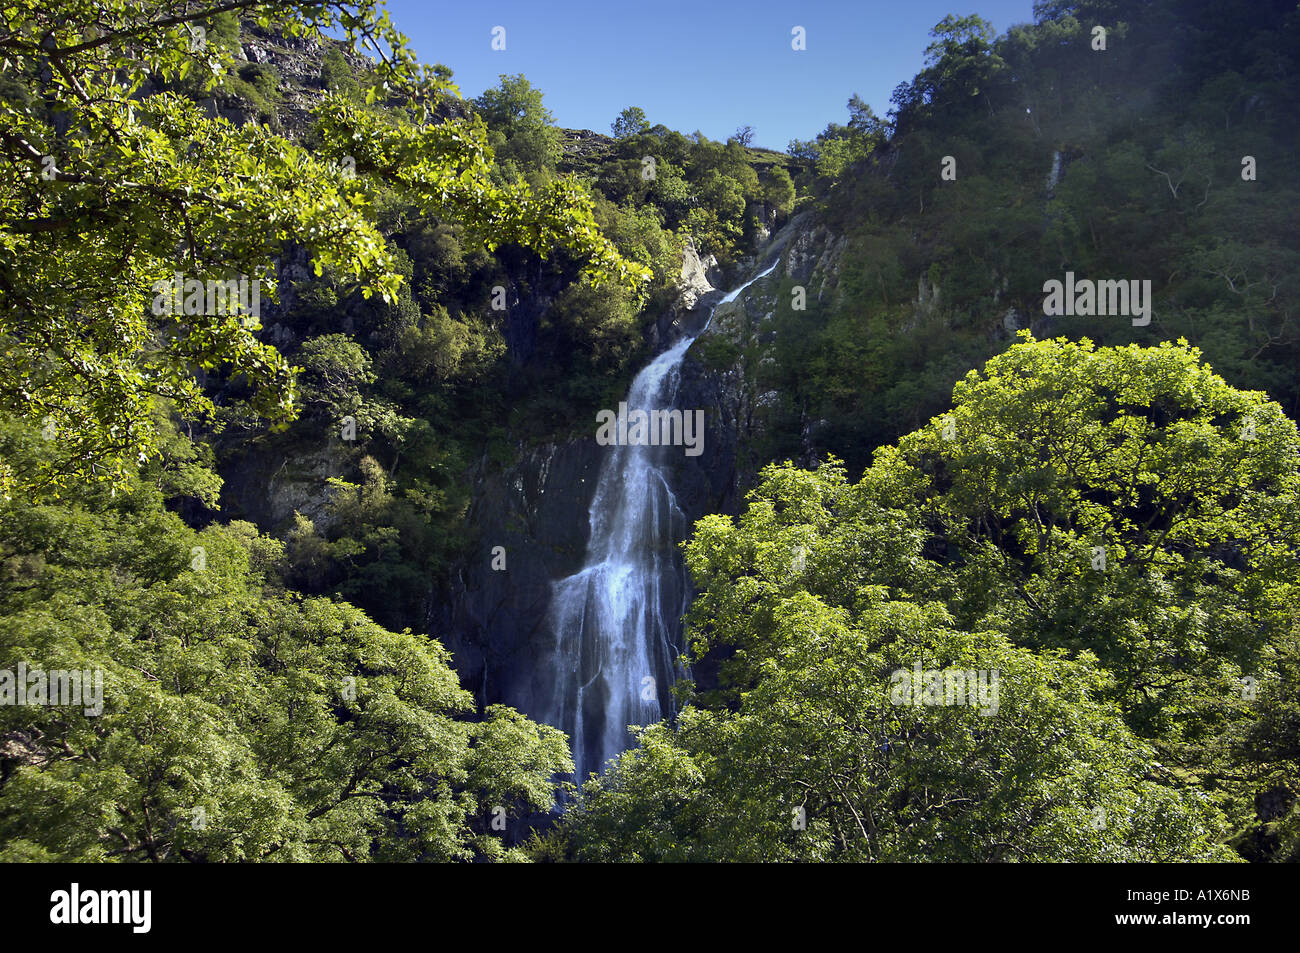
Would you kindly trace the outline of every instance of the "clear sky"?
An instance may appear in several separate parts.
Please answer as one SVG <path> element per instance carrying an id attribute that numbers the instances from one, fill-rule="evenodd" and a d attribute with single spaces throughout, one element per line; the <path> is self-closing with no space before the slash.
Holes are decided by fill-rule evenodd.
<path id="1" fill-rule="evenodd" d="M 1032 0 L 678 0 L 452 0 L 387 0 L 395 25 L 408 36 L 421 61 L 449 66 L 464 97 L 471 98 L 497 83 L 499 74 L 522 73 L 545 94 L 545 102 L 561 126 L 608 133 L 612 121 L 626 105 L 642 106 L 650 120 L 689 134 L 697 129 L 714 140 L 724 140 L 743 124 L 755 128 L 755 144 L 783 151 L 791 138 L 811 139 L 831 121 L 846 122 L 848 97 L 856 91 L 883 118 L 894 86 L 913 77 L 921 66 L 930 29 L 947 15 L 979 13 L 1001 33 L 1011 24 L 1032 21 Z M 797 25 L 806 28 L 806 51 L 791 50 L 792 30 Z M 494 26 L 505 26 L 505 51 L 491 49 Z"/>

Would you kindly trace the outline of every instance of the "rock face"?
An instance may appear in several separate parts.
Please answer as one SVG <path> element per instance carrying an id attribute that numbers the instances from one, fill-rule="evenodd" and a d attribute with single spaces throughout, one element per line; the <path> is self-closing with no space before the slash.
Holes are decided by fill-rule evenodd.
<path id="1" fill-rule="evenodd" d="M 452 651 L 463 684 L 475 693 L 480 704 L 506 703 L 527 712 L 536 709 L 530 682 L 554 581 L 575 572 L 583 561 L 589 532 L 588 513 L 603 449 L 591 437 L 527 450 L 507 471 L 487 473 L 484 464 L 477 468 L 476 495 L 467 518 L 477 529 L 478 544 L 473 557 L 460 569 L 448 592 L 435 595 L 428 629 Z M 492 568 L 502 553 L 494 547 L 504 548 L 505 569 Z"/>
<path id="2" fill-rule="evenodd" d="M 683 254 L 683 262 L 679 280 L 681 292 L 680 304 L 683 309 L 690 310 L 695 308 L 703 296 L 716 290 L 708 277 L 709 269 L 717 267 L 717 259 L 712 255 L 708 255 L 701 259 L 693 239 L 688 238 Z"/>
<path id="3" fill-rule="evenodd" d="M 326 529 L 332 520 L 327 508 L 334 494 L 328 479 L 347 476 L 353 468 L 355 454 L 332 434 L 323 434 L 320 445 L 311 451 L 298 445 L 257 447 L 246 444 L 228 447 L 219 470 L 224 482 L 222 490 L 222 511 L 227 518 L 247 520 L 270 532 L 282 534 L 292 525 L 294 514 L 299 513 L 311 519 L 319 531 Z"/>
<path id="4" fill-rule="evenodd" d="M 792 220 L 773 239 L 762 261 L 780 256 L 777 269 L 752 285 L 735 301 L 718 306 L 709 325 L 688 354 L 682 370 L 682 406 L 706 408 L 711 448 L 682 474 L 682 492 L 695 518 L 709 512 L 738 513 L 745 493 L 762 463 L 749 452 L 751 446 L 765 435 L 765 420 L 781 395 L 764 387 L 762 369 L 776 360 L 772 352 L 775 336 L 772 321 L 778 305 L 778 295 L 792 294 L 800 287 L 810 303 L 834 293 L 840 259 L 847 243 L 804 215 Z M 801 428 L 804 438 L 798 463 L 813 464 L 819 452 L 815 439 L 818 421 L 809 421 Z"/>

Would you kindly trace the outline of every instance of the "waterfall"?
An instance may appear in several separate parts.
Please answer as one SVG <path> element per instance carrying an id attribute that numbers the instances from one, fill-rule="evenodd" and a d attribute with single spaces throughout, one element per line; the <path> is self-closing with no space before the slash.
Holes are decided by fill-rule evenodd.
<path id="1" fill-rule="evenodd" d="M 1056 149 L 1053 153 L 1052 167 L 1050 171 L 1047 183 L 1047 190 L 1049 197 L 1054 195 L 1054 191 L 1060 180 L 1062 161 L 1062 152 Z"/>
<path id="2" fill-rule="evenodd" d="M 608 446 L 589 510 L 590 531 L 584 564 L 578 572 L 554 583 L 545 629 L 551 640 L 536 678 L 539 696 L 550 700 L 542 719 L 570 734 L 576 778 L 580 781 L 631 745 L 628 725 L 648 725 L 674 713 L 670 688 L 683 671 L 680 659 L 681 620 L 689 595 L 687 574 L 677 548 L 690 526 L 674 495 L 670 477 L 683 452 L 682 446 Z M 680 339 L 635 376 L 625 402 L 630 410 L 669 410 L 676 404 L 682 358 L 698 334 Z M 776 263 L 717 302 L 732 302 L 746 287 L 775 270 Z"/>

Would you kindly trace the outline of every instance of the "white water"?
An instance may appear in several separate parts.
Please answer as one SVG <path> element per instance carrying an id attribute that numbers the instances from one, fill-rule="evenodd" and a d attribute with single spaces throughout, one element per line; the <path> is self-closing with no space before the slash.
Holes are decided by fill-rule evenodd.
<path id="1" fill-rule="evenodd" d="M 690 529 L 673 493 L 670 474 L 682 461 L 684 448 L 671 446 L 610 446 L 605 453 L 590 509 L 590 533 L 583 569 L 554 584 L 546 630 L 553 640 L 541 673 L 542 691 L 550 699 L 543 719 L 570 735 L 577 779 L 582 780 L 632 744 L 628 726 L 651 724 L 674 714 L 670 688 L 683 671 L 679 658 L 680 622 L 689 595 L 687 575 L 676 547 Z M 677 398 L 682 358 L 698 334 L 678 341 L 637 374 L 626 397 L 629 410 L 673 409 Z M 746 287 L 774 270 L 774 265 L 722 298 L 717 304 L 733 301 Z M 710 449 L 710 434 L 704 433 L 704 453 Z"/>

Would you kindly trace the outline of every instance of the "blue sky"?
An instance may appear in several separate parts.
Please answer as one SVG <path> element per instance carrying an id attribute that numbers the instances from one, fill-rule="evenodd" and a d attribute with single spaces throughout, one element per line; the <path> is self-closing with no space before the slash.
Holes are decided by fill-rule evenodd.
<path id="1" fill-rule="evenodd" d="M 981 14 L 1001 33 L 1011 24 L 1032 21 L 1032 0 L 812 0 L 801 2 L 766 0 L 653 0 L 534 0 L 530 2 L 387 0 L 394 21 L 424 62 L 440 62 L 451 68 L 464 97 L 471 98 L 497 83 L 499 75 L 521 73 L 545 93 L 545 102 L 561 126 L 606 132 L 624 106 L 641 105 L 650 119 L 688 134 L 698 129 L 711 139 L 724 140 L 743 124 L 755 127 L 755 144 L 784 151 L 790 138 L 810 139 L 830 121 L 845 122 L 847 99 L 856 91 L 883 117 L 894 86 L 913 77 L 921 65 L 930 29 L 948 14 Z M 791 29 L 798 24 L 806 29 L 807 50 L 791 50 Z M 491 50 L 492 27 L 505 26 L 506 50 Z"/>

